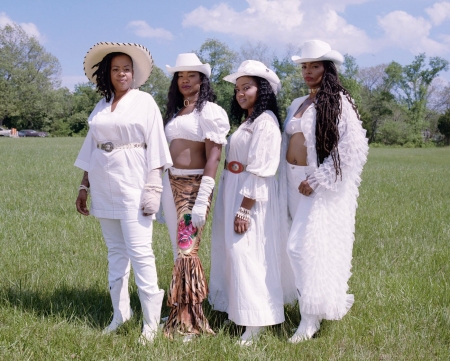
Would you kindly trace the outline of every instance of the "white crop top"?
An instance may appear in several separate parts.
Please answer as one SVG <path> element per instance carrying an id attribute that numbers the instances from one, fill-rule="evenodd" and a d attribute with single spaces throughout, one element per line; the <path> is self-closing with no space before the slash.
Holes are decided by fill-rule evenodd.
<path id="1" fill-rule="evenodd" d="M 208 139 L 217 144 L 225 145 L 227 141 L 226 137 L 230 129 L 228 117 L 224 109 L 215 103 L 207 102 L 200 113 L 195 110 L 188 114 L 174 117 L 173 119 L 169 121 L 165 127 L 165 134 L 169 143 L 176 139 L 184 139 L 194 141 L 203 142 Z"/>
<path id="2" fill-rule="evenodd" d="M 293 117 L 286 126 L 285 131 L 288 135 L 293 135 L 293 134 L 302 132 L 301 119 L 302 118 L 299 118 Z"/>

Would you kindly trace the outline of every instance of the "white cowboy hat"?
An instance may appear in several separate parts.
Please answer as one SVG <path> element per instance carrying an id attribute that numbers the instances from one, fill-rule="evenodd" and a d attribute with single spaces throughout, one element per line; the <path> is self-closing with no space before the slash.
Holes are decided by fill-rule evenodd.
<path id="1" fill-rule="evenodd" d="M 203 73 L 209 79 L 211 72 L 211 68 L 208 63 L 204 64 L 199 60 L 198 56 L 194 53 L 184 53 L 178 55 L 176 60 L 176 64 L 173 68 L 166 64 L 167 71 L 172 74 L 176 72 L 183 71 L 195 71 Z"/>
<path id="2" fill-rule="evenodd" d="M 304 43 L 301 52 L 301 56 L 294 55 L 290 58 L 297 64 L 309 62 L 328 60 L 333 62 L 336 66 L 340 66 L 344 62 L 344 58 L 342 54 L 337 51 L 331 49 L 330 45 L 324 41 L 318 40 L 311 40 Z"/>
<path id="3" fill-rule="evenodd" d="M 133 62 L 134 78 L 134 87 L 138 87 L 144 84 L 150 75 L 153 67 L 153 59 L 148 49 L 141 45 L 133 43 L 124 43 L 100 42 L 91 47 L 84 59 L 84 70 L 86 75 L 91 82 L 96 83 L 96 77 L 92 74 L 97 70 L 96 68 L 92 69 L 93 66 L 98 63 L 108 54 L 114 52 L 121 52 L 130 56 Z"/>
<path id="4" fill-rule="evenodd" d="M 257 76 L 266 79 L 270 84 L 275 94 L 281 89 L 281 82 L 276 73 L 271 70 L 265 65 L 261 62 L 253 60 L 247 60 L 242 62 L 238 69 L 236 73 L 231 74 L 224 77 L 224 81 L 225 80 L 234 84 L 239 77 L 246 76 Z"/>

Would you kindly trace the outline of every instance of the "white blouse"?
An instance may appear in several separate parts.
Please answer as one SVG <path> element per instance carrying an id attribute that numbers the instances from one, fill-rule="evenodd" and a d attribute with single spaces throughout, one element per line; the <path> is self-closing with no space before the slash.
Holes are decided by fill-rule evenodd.
<path id="1" fill-rule="evenodd" d="M 201 112 L 195 110 L 191 113 L 179 116 L 176 116 L 168 122 L 165 128 L 165 133 L 169 143 L 175 139 L 183 139 L 200 142 L 203 142 L 208 139 L 217 144 L 221 144 L 223 145 L 227 143 L 226 137 L 230 129 L 228 117 L 224 109 L 212 102 L 206 102 Z"/>
<path id="2" fill-rule="evenodd" d="M 227 162 L 237 161 L 247 166 L 248 177 L 244 183 L 240 193 L 246 197 L 259 201 L 268 201 L 268 191 L 267 184 L 264 178 L 274 176 L 278 168 L 280 152 L 281 135 L 278 123 L 274 114 L 270 111 L 266 111 L 257 118 L 251 123 L 247 122 L 243 123 L 233 134 L 230 138 L 226 158 Z"/>
<path id="3" fill-rule="evenodd" d="M 156 103 L 150 94 L 133 89 L 128 92 L 118 103 L 114 111 L 111 111 L 112 100 L 108 103 L 104 98 L 98 103 L 88 119 L 89 131 L 75 162 L 76 166 L 89 173 L 89 179 L 91 194 L 91 214 L 100 218 L 123 219 L 137 219 L 139 212 L 139 201 L 149 171 L 162 167 L 166 168 L 172 165 L 172 161 L 166 140 L 164 135 L 162 117 Z M 141 147 L 128 149 L 115 149 L 109 153 L 96 147 L 98 143 L 111 142 L 117 144 L 146 143 L 146 149 Z"/>

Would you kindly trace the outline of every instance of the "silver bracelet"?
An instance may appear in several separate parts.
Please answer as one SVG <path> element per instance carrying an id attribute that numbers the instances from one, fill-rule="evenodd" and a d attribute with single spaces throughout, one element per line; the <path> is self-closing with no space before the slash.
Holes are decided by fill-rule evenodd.
<path id="1" fill-rule="evenodd" d="M 236 217 L 241 219 L 250 223 L 250 214 L 248 214 L 240 211 L 240 210 L 236 213 Z"/>
<path id="2" fill-rule="evenodd" d="M 89 195 L 90 191 L 89 187 L 86 186 L 81 184 L 78 189 L 79 191 L 81 190 L 85 190 Z"/>
<path id="3" fill-rule="evenodd" d="M 243 207 L 240 207 L 239 210 L 239 212 L 250 215 L 251 213 L 251 211 L 250 210 Z"/>

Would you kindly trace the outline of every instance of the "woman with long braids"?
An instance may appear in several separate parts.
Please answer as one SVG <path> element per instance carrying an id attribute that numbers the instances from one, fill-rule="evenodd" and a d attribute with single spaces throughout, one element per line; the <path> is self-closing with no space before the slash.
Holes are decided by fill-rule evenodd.
<path id="1" fill-rule="evenodd" d="M 309 95 L 294 100 L 289 108 L 284 127 L 280 172 L 281 238 L 287 241 L 287 251 L 295 278 L 295 283 L 301 317 L 300 325 L 288 342 L 294 343 L 310 339 L 319 330 L 321 319 L 339 320 L 347 313 L 354 301 L 353 295 L 347 294 L 351 265 L 358 191 L 362 169 L 367 159 L 368 145 L 356 107 L 349 93 L 340 83 L 336 67 L 343 63 L 344 58 L 339 52 L 332 50 L 328 43 L 318 40 L 305 42 L 302 48 L 302 56 L 292 56 L 293 61 L 301 65 L 304 80 L 309 89 Z M 286 234 L 292 222 L 289 235 Z"/>
<path id="2" fill-rule="evenodd" d="M 158 329 L 164 292 L 158 286 L 154 254 L 152 248 L 152 222 L 159 207 L 162 184 L 162 170 L 172 165 L 170 154 L 164 134 L 162 118 L 159 109 L 151 95 L 136 89 L 146 82 L 151 72 L 153 63 L 151 55 L 146 48 L 138 44 L 101 42 L 92 47 L 87 54 L 84 61 L 84 69 L 88 79 L 96 85 L 98 90 L 104 97 L 96 106 L 88 119 L 89 131 L 74 165 L 85 171 L 76 202 L 77 211 L 86 216 L 90 214 L 98 217 L 108 251 L 108 272 L 109 288 L 114 312 L 112 322 L 104 329 L 104 333 L 111 333 L 132 317 L 128 285 L 131 264 L 133 268 L 144 320 L 141 339 L 143 343 L 152 341 Z M 88 192 L 91 196 L 91 211 L 87 207 Z"/>
<path id="3" fill-rule="evenodd" d="M 172 337 L 175 331 L 185 336 L 185 340 L 190 340 L 193 336 L 204 332 L 214 334 L 203 312 L 202 303 L 208 293 L 208 286 L 198 253 L 203 230 L 211 203 L 217 169 L 221 156 L 222 145 L 226 144 L 226 137 L 230 128 L 227 114 L 221 107 L 213 103 L 216 98 L 209 81 L 211 69 L 209 64 L 202 64 L 195 53 L 178 54 L 175 67 L 167 66 L 167 70 L 173 74 L 168 96 L 167 110 L 164 121 L 166 138 L 170 144 L 170 152 L 173 159 L 173 165 L 164 177 L 162 203 L 165 218 L 172 244 L 175 262 L 168 298 L 170 313 L 164 328 L 165 336 Z"/>
<path id="4" fill-rule="evenodd" d="M 284 322 L 283 294 L 279 269 L 279 246 L 277 186 L 275 176 L 279 163 L 281 136 L 276 94 L 280 87 L 280 81 L 276 74 L 259 61 L 247 60 L 242 63 L 237 72 L 223 78 L 236 85 L 231 107 L 231 116 L 241 124 L 228 140 L 225 167 L 220 183 L 213 218 L 211 263 L 209 300 L 214 309 L 228 313 L 229 320 L 246 328 L 239 341 L 240 345 L 249 345 L 266 326 Z"/>

